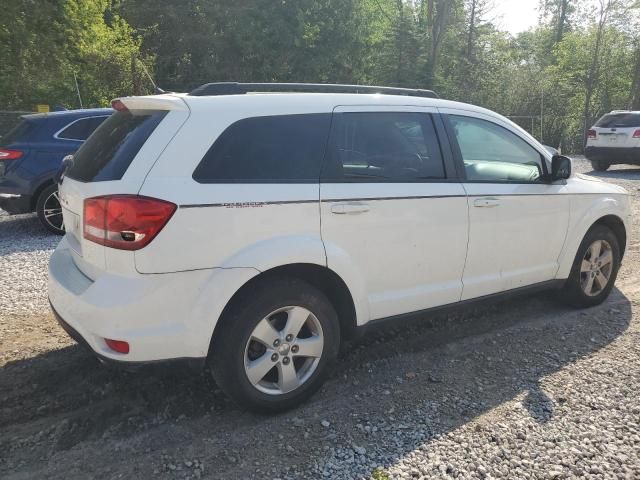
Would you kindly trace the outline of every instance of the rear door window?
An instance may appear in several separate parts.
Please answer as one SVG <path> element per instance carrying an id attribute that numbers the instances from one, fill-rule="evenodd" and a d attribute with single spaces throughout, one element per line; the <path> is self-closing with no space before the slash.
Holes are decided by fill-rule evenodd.
<path id="1" fill-rule="evenodd" d="M 322 160 L 328 136 L 331 117 L 330 114 L 298 114 L 247 118 L 232 124 L 218 137 L 193 173 L 193 179 L 200 183 L 271 183 L 318 182 Z"/>
<path id="2" fill-rule="evenodd" d="M 405 112 L 361 112 L 335 114 L 323 180 L 330 182 L 416 182 L 446 178 L 442 155 L 435 131 L 432 118 L 429 114 Z"/>
<path id="3" fill-rule="evenodd" d="M 608 114 L 603 116 L 595 125 L 595 127 L 606 128 L 635 128 L 640 127 L 640 114 L 636 113 L 618 113 L 614 114 Z"/>
<path id="4" fill-rule="evenodd" d="M 134 158 L 149 137 L 168 112 L 164 111 L 127 111 L 115 112 L 95 130 L 94 134 L 84 143 L 74 156 L 74 160 L 72 165 L 65 174 L 69 178 L 85 182 L 120 180 L 124 174 Z"/>

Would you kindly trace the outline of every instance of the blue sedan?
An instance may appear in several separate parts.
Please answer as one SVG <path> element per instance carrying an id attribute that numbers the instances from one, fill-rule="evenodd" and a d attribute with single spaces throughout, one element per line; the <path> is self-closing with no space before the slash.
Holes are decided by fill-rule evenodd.
<path id="1" fill-rule="evenodd" d="M 91 134 L 113 111 L 109 108 L 99 108 L 24 115 L 18 125 L 0 139 L 0 208 L 12 214 L 36 212 L 40 220 L 47 229 L 58 234 L 64 233 L 61 208 L 58 197 L 55 176 L 60 168 L 64 157 L 75 152 Z"/>

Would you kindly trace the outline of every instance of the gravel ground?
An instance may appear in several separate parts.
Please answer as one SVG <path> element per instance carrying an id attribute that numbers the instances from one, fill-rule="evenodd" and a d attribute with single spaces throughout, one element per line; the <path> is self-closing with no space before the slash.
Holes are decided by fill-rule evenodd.
<path id="1" fill-rule="evenodd" d="M 207 374 L 176 367 L 155 367 L 129 373 L 104 368 L 63 334 L 46 308 L 46 261 L 58 238 L 44 234 L 32 216 L 11 217 L 0 214 L 0 478 L 282 478 L 380 479 L 473 478 L 640 478 L 640 306 L 640 242 L 635 231 L 617 285 L 608 302 L 591 310 L 577 311 L 559 305 L 546 294 L 515 299 L 371 333 L 345 349 L 335 373 L 318 395 L 296 411 L 268 418 L 237 410 L 217 389 Z M 640 221 L 640 169 L 618 167 L 600 176 L 633 192 L 636 224 Z M 575 169 L 592 174 L 586 162 L 578 160 Z"/>

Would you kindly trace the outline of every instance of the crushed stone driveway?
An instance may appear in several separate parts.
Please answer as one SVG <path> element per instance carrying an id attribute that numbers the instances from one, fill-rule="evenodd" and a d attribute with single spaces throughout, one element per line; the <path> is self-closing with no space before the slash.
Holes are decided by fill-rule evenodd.
<path id="1" fill-rule="evenodd" d="M 605 305 L 582 311 L 566 308 L 546 294 L 518 298 L 379 330 L 346 347 L 331 379 L 311 401 L 295 411 L 275 416 L 259 416 L 239 410 L 222 395 L 207 373 L 176 367 L 154 367 L 128 373 L 105 368 L 64 334 L 46 308 L 46 262 L 58 239 L 43 232 L 33 216 L 11 217 L 0 212 L 0 479 L 139 478 L 304 479 L 551 478 L 640 478 L 640 246 L 637 227 L 640 223 L 640 168 L 616 167 L 597 176 L 626 187 L 632 194 L 636 225 L 616 288 Z M 576 160 L 575 169 L 596 176 L 584 160 Z"/>

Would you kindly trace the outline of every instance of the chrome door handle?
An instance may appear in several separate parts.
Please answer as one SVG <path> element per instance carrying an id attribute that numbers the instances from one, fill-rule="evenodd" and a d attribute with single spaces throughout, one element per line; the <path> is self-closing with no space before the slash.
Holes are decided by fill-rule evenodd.
<path id="1" fill-rule="evenodd" d="M 495 198 L 491 198 L 487 197 L 488 198 L 480 198 L 475 200 L 474 202 L 474 206 L 478 208 L 494 208 L 499 206 L 500 204 L 500 200 Z"/>
<path id="2" fill-rule="evenodd" d="M 369 205 L 359 202 L 349 202 L 345 203 L 338 203 L 331 206 L 331 212 L 335 214 L 343 215 L 348 214 L 358 214 L 365 213 L 369 211 Z"/>

